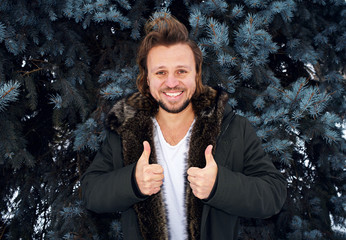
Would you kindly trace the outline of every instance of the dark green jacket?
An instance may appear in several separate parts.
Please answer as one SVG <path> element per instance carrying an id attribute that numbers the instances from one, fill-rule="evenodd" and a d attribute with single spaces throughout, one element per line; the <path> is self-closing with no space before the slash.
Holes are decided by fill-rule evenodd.
<path id="1" fill-rule="evenodd" d="M 191 135 L 187 167 L 204 167 L 205 163 L 204 150 L 211 143 L 214 147 L 214 158 L 218 165 L 218 172 L 217 179 L 212 195 L 206 200 L 201 200 L 195 197 L 187 183 L 185 192 L 187 220 L 187 231 L 190 239 L 225 239 L 229 240 L 237 238 L 238 216 L 260 218 L 267 218 L 279 212 L 286 198 L 286 181 L 274 166 L 261 147 L 261 143 L 251 125 L 245 118 L 235 115 L 227 103 L 229 97 L 225 92 L 219 91 L 206 87 L 206 91 L 197 98 L 192 99 L 193 108 L 196 115 L 196 120 Z M 135 165 L 143 150 L 142 141 L 147 140 L 153 147 L 153 125 L 152 118 L 157 113 L 158 107 L 154 101 L 136 93 L 117 102 L 109 113 L 106 122 L 108 129 L 107 136 L 100 150 L 82 178 L 82 187 L 83 197 L 87 208 L 98 213 L 111 212 L 121 212 L 121 221 L 124 239 L 168 239 L 168 234 L 166 214 L 161 192 L 149 197 L 139 196 L 133 176 Z M 155 149 L 151 147 L 150 163 L 157 163 Z"/>

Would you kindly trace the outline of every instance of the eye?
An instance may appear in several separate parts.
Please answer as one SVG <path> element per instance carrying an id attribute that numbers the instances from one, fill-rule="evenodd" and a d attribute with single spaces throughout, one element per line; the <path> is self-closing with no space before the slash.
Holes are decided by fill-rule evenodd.
<path id="1" fill-rule="evenodd" d="M 186 70 L 182 69 L 178 70 L 177 72 L 179 75 L 184 74 L 188 73 L 187 72 Z"/>
<path id="2" fill-rule="evenodd" d="M 167 73 L 164 71 L 160 71 L 156 72 L 156 75 L 165 75 Z"/>

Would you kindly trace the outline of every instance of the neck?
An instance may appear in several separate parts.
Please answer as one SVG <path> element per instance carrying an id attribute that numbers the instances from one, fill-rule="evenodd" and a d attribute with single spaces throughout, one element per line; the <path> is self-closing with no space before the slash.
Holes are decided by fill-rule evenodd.
<path id="1" fill-rule="evenodd" d="M 195 115 L 192 108 L 191 104 L 185 109 L 179 113 L 169 113 L 164 110 L 160 108 L 158 114 L 156 115 L 156 119 L 159 125 L 166 142 L 173 146 L 179 143 L 184 137 L 188 131 L 194 119 Z"/>

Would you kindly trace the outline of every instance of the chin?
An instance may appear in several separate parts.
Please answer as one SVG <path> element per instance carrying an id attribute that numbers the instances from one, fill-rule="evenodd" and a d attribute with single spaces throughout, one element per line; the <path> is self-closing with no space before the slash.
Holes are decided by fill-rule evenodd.
<path id="1" fill-rule="evenodd" d="M 166 106 L 168 105 L 161 101 L 158 102 L 158 103 L 160 107 L 164 110 L 169 113 L 179 113 L 186 109 L 190 103 L 190 99 L 187 100 L 181 105 L 177 107 L 172 107 Z"/>

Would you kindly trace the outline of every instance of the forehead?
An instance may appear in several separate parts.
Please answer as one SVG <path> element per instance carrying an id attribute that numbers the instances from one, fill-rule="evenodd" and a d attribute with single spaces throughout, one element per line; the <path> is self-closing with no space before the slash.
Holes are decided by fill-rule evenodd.
<path id="1" fill-rule="evenodd" d="M 186 66 L 195 65 L 195 61 L 193 52 L 190 46 L 186 44 L 177 44 L 173 45 L 167 46 L 162 45 L 156 46 L 151 49 L 148 54 L 147 61 L 148 68 L 155 67 L 158 65 L 170 67 L 171 66 L 182 66 L 182 65 Z"/>

